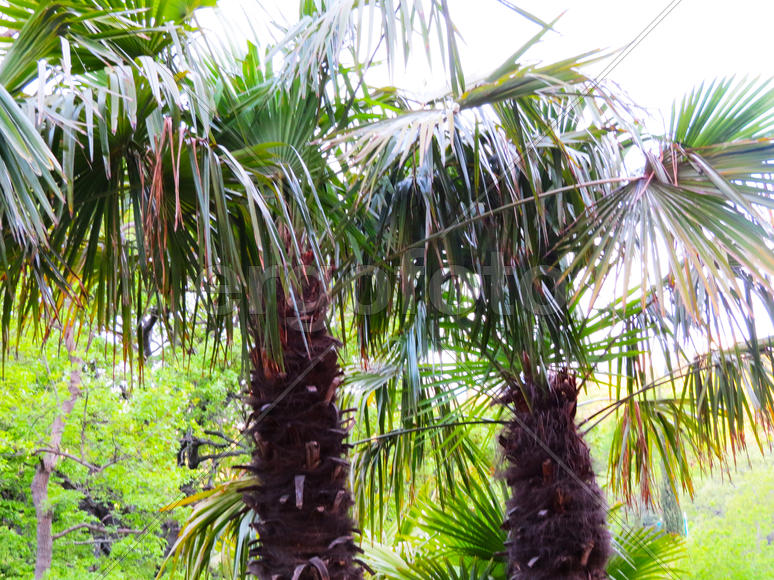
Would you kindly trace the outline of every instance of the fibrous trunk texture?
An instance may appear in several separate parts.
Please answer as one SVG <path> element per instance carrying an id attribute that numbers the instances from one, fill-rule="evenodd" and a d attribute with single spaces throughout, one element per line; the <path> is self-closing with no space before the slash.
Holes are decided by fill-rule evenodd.
<path id="1" fill-rule="evenodd" d="M 605 568 L 610 552 L 610 536 L 606 526 L 606 504 L 595 479 L 589 450 L 575 426 L 577 393 L 575 377 L 565 370 L 549 376 L 548 385 L 527 381 L 523 391 L 517 386 L 509 386 L 501 401 L 513 407 L 514 416 L 499 438 L 507 463 L 505 477 L 512 492 L 504 528 L 509 530 L 508 548 L 511 579 L 551 579 L 582 580 L 607 578 Z"/>
<path id="2" fill-rule="evenodd" d="M 281 305 L 280 319 L 284 350 L 284 364 L 281 370 L 257 348 L 252 353 L 253 370 L 249 400 L 253 411 L 248 429 L 256 442 L 250 467 L 257 479 L 256 486 L 246 492 L 245 501 L 258 515 L 255 527 L 260 538 L 251 552 L 250 572 L 264 580 L 337 580 L 362 578 L 362 571 L 354 559 L 359 551 L 353 540 L 354 525 L 348 513 L 353 501 L 347 487 L 348 467 L 345 439 L 347 431 L 335 401 L 341 373 L 337 356 L 338 343 L 324 328 L 325 296 L 319 281 L 309 280 L 298 301 L 303 330 L 299 328 L 299 317 L 292 306 Z"/>

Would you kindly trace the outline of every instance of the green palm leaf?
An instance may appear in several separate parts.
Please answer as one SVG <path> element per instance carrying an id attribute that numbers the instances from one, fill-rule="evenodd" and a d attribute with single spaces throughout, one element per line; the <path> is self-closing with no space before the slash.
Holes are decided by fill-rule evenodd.
<path id="1" fill-rule="evenodd" d="M 254 516 L 245 506 L 242 500 L 242 492 L 255 483 L 250 477 L 232 480 L 217 486 L 211 490 L 199 493 L 165 507 L 164 510 L 195 504 L 192 511 L 160 569 L 157 578 L 169 569 L 173 575 L 178 565 L 184 567 L 186 580 L 195 580 L 209 577 L 211 572 L 211 558 L 216 554 L 216 550 L 220 551 L 221 569 L 226 578 L 245 579 L 247 572 L 248 544 L 255 539 L 255 533 L 249 526 Z"/>
<path id="2" fill-rule="evenodd" d="M 391 580 L 439 580 L 443 578 L 475 578 L 499 580 L 507 578 L 507 564 L 504 554 L 507 533 L 500 527 L 504 518 L 502 490 L 482 482 L 459 489 L 459 494 L 448 505 L 441 507 L 428 496 L 413 513 L 410 521 L 404 524 L 404 541 L 397 551 L 378 546 L 368 551 L 368 561 L 378 577 Z M 622 530 L 615 534 L 613 544 L 615 553 L 606 570 L 612 579 L 639 579 L 674 578 L 684 573 L 678 566 L 684 557 L 684 545 L 682 539 L 648 528 Z"/>
<path id="3" fill-rule="evenodd" d="M 655 580 L 681 577 L 685 572 L 677 566 L 685 556 L 684 542 L 678 537 L 647 528 L 625 530 L 617 535 L 614 540 L 615 554 L 608 563 L 607 571 L 611 579 L 618 580 Z"/>

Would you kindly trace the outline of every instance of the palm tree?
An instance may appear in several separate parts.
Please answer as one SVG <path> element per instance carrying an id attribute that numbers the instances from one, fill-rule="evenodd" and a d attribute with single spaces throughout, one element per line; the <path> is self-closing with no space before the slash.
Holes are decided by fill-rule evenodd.
<path id="1" fill-rule="evenodd" d="M 337 405 L 337 389 L 341 381 L 337 352 L 339 344 L 326 330 L 330 271 L 356 251 L 351 242 L 362 236 L 356 216 L 357 200 L 334 171 L 333 150 L 322 149 L 313 140 L 325 140 L 363 113 L 363 97 L 336 60 L 349 45 L 336 46 L 345 30 L 338 29 L 342 22 L 350 28 L 355 6 L 343 4 L 317 7 L 304 3 L 301 8 L 306 26 L 290 32 L 279 47 L 287 66 L 273 77 L 269 59 L 264 65 L 255 46 L 241 62 L 203 59 L 205 69 L 216 74 L 207 84 L 229 87 L 217 96 L 214 109 L 219 113 L 213 137 L 225 150 L 225 156 L 246 194 L 247 210 L 227 201 L 240 254 L 221 263 L 236 264 L 241 297 L 240 327 L 250 338 L 251 385 L 247 401 L 253 410 L 246 431 L 256 444 L 249 470 L 255 475 L 254 484 L 243 491 L 246 504 L 255 514 L 258 538 L 248 570 L 262 578 L 356 578 L 362 575 L 351 517 L 346 450 L 347 423 Z M 384 18 L 382 34 L 389 46 L 397 42 L 390 36 L 391 20 Z M 441 4 L 433 5 L 429 17 L 440 22 Z M 403 26 L 410 27 L 416 11 L 410 10 Z M 389 11 L 389 5 L 376 3 L 374 7 Z M 334 100 L 329 92 L 344 91 Z"/>
<path id="2" fill-rule="evenodd" d="M 54 6 L 26 2 L 2 8 L 21 30 L 3 61 L 14 91 L 36 79 L 39 127 L 49 139 L 46 144 L 28 121 L 15 152 L 37 147 L 16 189 L 3 189 L 9 202 L 25 208 L 9 210 L 15 244 L 7 243 L 9 274 L 4 278 L 5 348 L 11 310 L 19 310 L 22 326 L 44 307 L 49 323 L 59 318 L 66 327 L 91 325 L 121 336 L 125 358 L 132 358 L 149 297 L 155 301 L 168 337 L 190 350 L 200 305 L 217 340 L 232 333 L 234 320 L 212 278 L 238 295 L 238 323 L 252 368 L 252 381 L 247 400 L 254 410 L 247 432 L 257 443 L 251 469 L 257 477 L 244 496 L 255 510 L 260 538 L 252 570 L 262 577 L 355 577 L 361 572 L 356 564 L 343 440 L 347 434 L 335 403 L 339 374 L 336 342 L 326 331 L 327 278 L 347 236 L 358 229 L 343 217 L 342 201 L 348 194 L 322 150 L 312 142 L 356 119 L 363 97 L 355 86 L 344 87 L 337 58 L 350 44 L 330 49 L 351 26 L 354 6 L 335 6 L 342 30 L 326 28 L 330 14 L 306 2 L 301 7 L 307 26 L 290 32 L 280 48 L 286 65 L 277 76 L 254 44 L 239 58 L 188 31 L 188 19 L 199 3 L 93 4 L 75 2 Z M 46 85 L 45 66 L 31 67 L 14 53 L 44 28 L 37 54 L 50 57 L 55 88 Z M 444 21 L 445 7 L 438 3 L 426 14 L 404 6 L 404 27 L 427 15 L 434 24 L 424 32 Z M 376 4 L 386 12 L 381 24 L 388 46 L 397 45 L 390 5 Z M 49 197 L 35 180 L 39 174 L 53 193 Z M 344 223 L 333 235 L 329 221 Z M 64 184 L 66 195 L 57 190 L 57 178 Z M 40 199 L 24 198 L 29 189 Z"/>
<path id="3" fill-rule="evenodd" d="M 302 3 L 302 21 L 275 50 L 284 63 L 277 73 L 254 45 L 239 59 L 187 33 L 178 13 L 134 12 L 145 31 L 76 36 L 94 68 L 76 69 L 61 40 L 64 29 L 52 24 L 47 47 L 62 87 L 38 96 L 46 105 L 47 148 L 27 125 L 13 152 L 35 149 L 23 181 L 3 190 L 7 216 L 24 207 L 5 241 L 10 274 L 4 279 L 4 330 L 14 309 L 27 321 L 44 306 L 51 317 L 93 320 L 95 326 L 119 331 L 127 358 L 150 295 L 173 341 L 192 348 L 191 326 L 203 310 L 217 343 L 239 326 L 250 363 L 254 483 L 243 488 L 260 534 L 251 570 L 264 578 L 346 578 L 360 575 L 349 507 L 354 500 L 363 519 L 366 495 L 349 496 L 342 419 L 336 403 L 340 378 L 336 342 L 324 325 L 328 303 L 338 305 L 342 327 L 353 318 L 361 357 L 372 361 L 353 386 L 369 385 L 379 402 L 379 418 L 370 421 L 367 400 L 360 406 L 364 427 L 376 430 L 357 458 L 359 493 L 402 491 L 408 469 L 422 464 L 425 446 L 433 445 L 442 490 L 451 491 L 476 458 L 461 422 L 488 418 L 484 398 L 500 401 L 509 423 L 502 437 L 509 485 L 510 569 L 513 577 L 600 577 L 609 553 L 604 506 L 575 417 L 578 393 L 590 381 L 611 385 L 611 413 L 621 409 L 613 485 L 628 496 L 636 483 L 648 499 L 657 456 L 673 481 L 689 486 L 688 451 L 710 453 L 722 460 L 724 444 L 743 445 L 744 425 L 771 421 L 769 351 L 756 330 L 753 307 L 771 304 L 771 227 L 760 209 L 769 207 L 772 93 L 756 83 L 722 82 L 696 91 L 676 110 L 670 134 L 643 142 L 642 129 L 616 97 L 592 86 L 580 70 L 588 55 L 544 66 L 521 66 L 521 57 L 548 26 L 483 81 L 467 88 L 459 66 L 446 2 L 438 1 L 427 14 L 410 4 L 372 3 L 391 56 L 397 44 L 395 13 L 403 29 L 442 27 L 453 92 L 420 106 L 391 92 L 374 93 L 361 71 L 357 46 L 356 5 Z M 665 345 L 673 394 L 667 397 L 645 353 L 655 338 Z M 673 379 L 686 356 L 678 335 L 707 340 L 681 386 Z M 640 175 L 623 173 L 621 159 L 628 150 L 641 150 L 648 161 Z M 47 8 L 25 11 L 14 48 Z M 239 309 L 230 311 L 213 278 L 235 296 Z M 50 172 L 58 161 L 65 193 L 60 195 Z M 620 289 L 602 291 L 620 263 Z M 722 325 L 744 338 L 743 344 L 717 333 Z M 50 191 L 25 200 L 28 191 L 41 192 L 39 174 Z M 472 397 L 458 380 L 484 388 Z M 391 488 L 378 470 L 392 464 Z M 556 529 L 563 531 L 562 542 L 546 540 Z M 21 58 L 28 79 L 25 84 L 37 73 Z M 165 17 L 182 25 L 159 28 Z"/>
<path id="4" fill-rule="evenodd" d="M 479 480 L 463 490 L 445 506 L 440 506 L 422 494 L 411 511 L 407 523 L 401 525 L 399 551 L 379 546 L 370 553 L 370 564 L 381 578 L 392 580 L 431 580 L 449 578 L 481 578 L 502 579 L 509 578 L 507 553 L 505 546 L 508 534 L 500 525 L 505 517 L 503 506 L 503 487 Z M 649 528 L 623 529 L 614 526 L 614 555 L 607 564 L 606 576 L 615 580 L 677 577 L 685 572 L 680 568 L 680 561 L 685 557 L 682 539 Z"/>
<path id="5" fill-rule="evenodd" d="M 729 443 L 735 449 L 745 445 L 744 428 L 752 429 L 756 437 L 772 423 L 772 387 L 767 340 L 762 340 L 752 310 L 762 307 L 771 319 L 771 224 L 765 210 L 770 206 L 773 92 L 766 84 L 725 80 L 700 87 L 675 107 L 669 134 L 644 139 L 641 127 L 612 96 L 585 84 L 574 60 L 538 70 L 509 62 L 483 83 L 458 96 L 451 95 L 353 133 L 351 157 L 367 168 L 357 178 L 364 196 L 381 220 L 373 229 L 381 234 L 372 263 L 390 274 L 394 295 L 385 300 L 399 312 L 395 333 L 420 331 L 436 352 L 466 352 L 461 361 L 488 360 L 500 378 L 494 398 L 511 411 L 511 421 L 499 439 L 508 466 L 504 475 L 512 490 L 507 516 L 511 578 L 603 577 L 610 549 L 605 507 L 575 415 L 580 391 L 590 382 L 610 385 L 612 403 L 600 413 L 621 411 L 611 458 L 613 488 L 629 499 L 636 483 L 647 502 L 661 461 L 671 481 L 691 489 L 688 457 L 692 452 L 725 462 Z M 639 150 L 647 162 L 639 174 L 624 173 L 621 160 L 629 150 Z M 662 379 L 650 351 L 661 346 L 667 373 Z M 363 327 L 374 328 L 390 315 L 362 316 Z M 387 434 L 397 441 L 416 430 L 410 425 Z M 395 399 L 405 405 L 407 384 Z"/>

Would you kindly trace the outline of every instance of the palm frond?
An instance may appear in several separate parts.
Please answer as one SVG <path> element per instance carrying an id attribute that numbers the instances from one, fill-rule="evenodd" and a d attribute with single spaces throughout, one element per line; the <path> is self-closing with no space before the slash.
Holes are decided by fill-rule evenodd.
<path id="1" fill-rule="evenodd" d="M 502 568 L 505 564 L 504 549 L 507 533 L 502 527 L 505 517 L 502 506 L 504 502 L 504 491 L 489 483 L 483 483 L 476 478 L 470 478 L 463 491 L 450 498 L 443 506 L 430 498 L 426 498 L 417 503 L 412 511 L 411 526 L 429 535 L 428 548 L 439 555 L 462 557 L 473 560 L 490 561 Z M 475 518 L 470 517 L 472 512 L 476 514 Z"/>
<path id="2" fill-rule="evenodd" d="M 164 511 L 194 504 L 193 509 L 165 560 L 162 564 L 157 577 L 161 576 L 168 568 L 173 575 L 179 564 L 183 568 L 186 580 L 196 580 L 209 577 L 211 569 L 211 559 L 219 553 L 222 573 L 228 578 L 243 579 L 247 577 L 248 544 L 255 539 L 255 534 L 250 525 L 255 516 L 245 506 L 242 499 L 242 492 L 256 483 L 252 479 L 243 477 L 221 484 L 210 490 L 199 493 L 165 507 Z"/>
<path id="3" fill-rule="evenodd" d="M 37 77 L 37 62 L 42 59 L 61 68 L 65 76 L 78 75 L 113 65 L 129 62 L 142 56 L 156 56 L 173 43 L 166 24 L 180 24 L 191 15 L 196 8 L 215 3 L 211 0 L 173 0 L 151 1 L 100 0 L 94 2 L 79 0 L 58 0 L 54 2 L 41 2 L 34 0 L 11 0 L 0 7 L 4 27 L 14 34 L 4 52 L 0 68 L 0 82 L 13 94 Z"/>
<path id="4" fill-rule="evenodd" d="M 500 527 L 505 515 L 502 506 L 504 502 L 502 489 L 485 480 L 473 480 L 474 484 L 460 489 L 454 500 L 444 507 L 437 505 L 430 493 L 419 503 L 408 521 L 404 525 L 403 541 L 391 549 L 380 545 L 367 550 L 368 562 L 378 577 L 388 580 L 439 580 L 443 578 L 480 578 L 499 580 L 507 578 L 507 563 L 505 557 L 505 543 L 508 534 Z M 686 553 L 682 539 L 648 528 L 620 529 L 614 536 L 613 545 L 615 552 L 607 567 L 608 574 L 615 579 L 640 579 L 673 578 L 683 574 L 680 564 Z"/>
<path id="5" fill-rule="evenodd" d="M 648 154 L 644 174 L 592 205 L 573 230 L 577 241 L 574 267 L 584 266 L 586 270 L 580 280 L 581 285 L 592 278 L 596 296 L 613 271 L 620 275 L 625 293 L 632 282 L 655 285 L 658 300 L 665 300 L 662 280 L 667 277 L 678 301 L 695 318 L 701 318 L 690 273 L 698 274 L 702 288 L 713 304 L 713 318 L 720 317 L 725 301 L 741 294 L 737 274 L 740 269 L 748 274 L 770 294 L 772 289 L 768 278 L 774 267 L 774 254 L 765 246 L 772 238 L 772 228 L 764 211 L 772 205 L 769 189 L 771 183 L 768 162 L 774 150 L 765 111 L 771 98 L 755 84 L 735 85 L 726 81 L 689 95 L 672 123 L 675 139 L 702 145 L 694 147 L 678 142 L 664 141 L 658 154 Z M 733 107 L 720 119 L 699 108 L 701 102 L 729 101 L 745 103 L 741 110 Z"/>
<path id="6" fill-rule="evenodd" d="M 615 580 L 657 580 L 681 577 L 685 572 L 680 566 L 682 561 L 685 557 L 685 546 L 681 538 L 649 528 L 642 528 L 621 531 L 614 539 L 615 554 L 608 563 L 607 570 L 610 577 Z"/>
<path id="7" fill-rule="evenodd" d="M 428 477 L 435 479 L 441 503 L 453 495 L 460 479 L 467 483 L 470 471 L 475 471 L 483 458 L 483 450 L 470 439 L 470 432 L 477 427 L 496 426 L 500 423 L 491 418 L 491 394 L 484 387 L 480 390 L 472 389 L 471 384 L 483 384 L 486 376 L 494 376 L 488 364 L 460 357 L 455 361 L 434 360 L 431 354 L 415 344 L 414 339 L 422 335 L 418 331 L 415 336 L 403 335 L 388 359 L 370 361 L 368 370 L 349 369 L 346 391 L 360 401 L 355 423 L 358 427 L 355 435 L 353 464 L 355 497 L 358 517 L 376 533 L 381 530 L 388 513 L 388 501 L 393 500 L 396 514 L 404 514 L 412 504 L 417 491 Z"/>
<path id="8" fill-rule="evenodd" d="M 501 76 L 493 80 L 480 83 L 455 99 L 450 95 L 420 109 L 403 111 L 393 117 L 364 126 L 335 138 L 331 145 L 348 143 L 346 161 L 354 166 L 367 168 L 361 180 L 361 187 L 369 191 L 388 170 L 402 166 L 409 160 L 420 168 L 426 165 L 425 159 L 434 155 L 438 156 L 438 162 L 443 162 L 449 153 L 455 156 L 462 155 L 461 146 L 474 147 L 479 138 L 478 129 L 487 122 L 479 109 L 505 101 L 527 103 L 533 98 L 554 96 L 565 104 L 561 115 L 572 115 L 572 110 L 583 100 L 572 93 L 587 79 L 578 69 L 591 62 L 583 56 L 541 66 L 522 66 L 516 63 L 498 72 Z M 546 119 L 530 136 L 530 145 L 552 143 L 551 119 Z M 511 171 L 523 163 L 519 158 L 511 157 L 502 161 L 501 169 Z M 508 147 L 498 150 L 499 155 L 508 155 Z M 460 163 L 471 162 L 463 159 L 456 159 Z M 469 114 L 462 114 L 463 110 L 470 110 Z"/>
<path id="9" fill-rule="evenodd" d="M 469 560 L 438 557 L 430 557 L 402 555 L 387 548 L 375 547 L 368 551 L 369 558 L 368 563 L 375 573 L 374 577 L 380 580 L 486 580 L 505 578 L 505 574 L 497 570 L 496 564 L 475 559 Z"/>
<path id="10" fill-rule="evenodd" d="M 451 20 L 446 0 L 433 0 L 427 5 L 411 0 L 371 0 L 363 3 L 351 0 L 338 0 L 330 2 L 302 4 L 301 19 L 288 30 L 276 50 L 282 54 L 285 61 L 282 79 L 307 79 L 312 90 L 320 93 L 324 80 L 318 73 L 326 69 L 335 75 L 341 66 L 341 58 L 349 54 L 357 61 L 365 56 L 366 61 L 375 48 L 383 44 L 390 67 L 402 56 L 407 62 L 413 45 L 420 41 L 422 47 L 429 47 L 434 35 L 438 35 L 440 52 L 444 56 L 452 87 L 457 94 L 464 90 L 464 82 L 457 46 L 457 33 Z"/>
<path id="11" fill-rule="evenodd" d="M 774 90 L 768 82 L 760 82 L 756 79 L 738 81 L 731 77 L 701 84 L 682 99 L 680 103 L 673 103 L 670 125 L 669 137 L 672 141 L 692 149 L 737 141 L 749 141 L 768 137 L 774 127 Z"/>
<path id="12" fill-rule="evenodd" d="M 708 471 L 716 464 L 725 467 L 748 445 L 747 439 L 752 435 L 758 448 L 764 450 L 766 435 L 772 428 L 772 362 L 770 348 L 757 341 L 754 346 L 740 345 L 698 357 L 690 365 L 683 367 L 610 405 L 610 410 L 619 410 L 608 462 L 612 488 L 629 500 L 637 489 L 644 502 L 652 502 L 660 464 L 664 466 L 668 480 L 693 494 L 693 474 L 697 458 L 702 469 Z"/>
<path id="13" fill-rule="evenodd" d="M 62 199 L 63 195 L 55 178 L 61 171 L 59 163 L 38 132 L 32 120 L 20 108 L 6 89 L 0 85 L 0 171 L 3 177 L 0 181 L 0 219 L 4 224 L 3 230 L 7 231 L 17 244 L 24 246 L 46 245 L 46 222 L 56 219 L 52 200 Z M 7 244 L 3 241 L 0 251 L 5 258 Z"/>

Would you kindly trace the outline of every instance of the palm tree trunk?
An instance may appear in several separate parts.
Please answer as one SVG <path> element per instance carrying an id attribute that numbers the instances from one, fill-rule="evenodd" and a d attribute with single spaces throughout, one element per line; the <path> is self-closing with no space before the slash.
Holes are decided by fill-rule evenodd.
<path id="1" fill-rule="evenodd" d="M 300 318 L 291 305 L 281 305 L 280 315 L 284 362 L 282 370 L 259 349 L 252 351 L 253 370 L 249 401 L 253 411 L 248 429 L 256 443 L 250 468 L 257 478 L 256 485 L 246 492 L 245 501 L 258 515 L 255 526 L 260 541 L 251 552 L 250 572 L 266 580 L 362 579 L 362 571 L 354 558 L 359 550 L 353 540 L 354 525 L 348 513 L 353 501 L 347 486 L 348 468 L 345 439 L 347 432 L 335 402 L 341 373 L 338 361 L 338 343 L 325 329 L 326 296 L 319 281 L 309 279 L 297 303 L 303 308 Z M 299 318 L 307 328 L 300 330 Z"/>
<path id="2" fill-rule="evenodd" d="M 514 417 L 499 438 L 508 465 L 504 475 L 512 492 L 504 528 L 510 530 L 508 546 L 511 579 L 551 579 L 582 580 L 607 578 L 605 568 L 610 552 L 610 537 L 606 525 L 606 504 L 594 477 L 589 450 L 576 428 L 574 421 L 577 397 L 575 377 L 565 370 L 555 374 L 541 384 L 528 380 L 523 391 L 516 385 L 509 386 L 501 401 L 514 407 Z"/>

